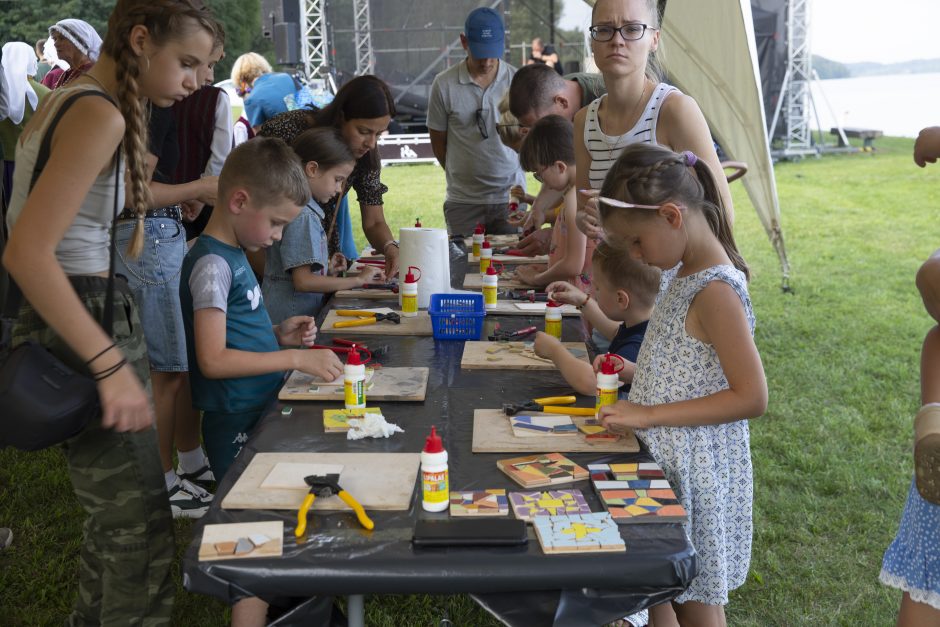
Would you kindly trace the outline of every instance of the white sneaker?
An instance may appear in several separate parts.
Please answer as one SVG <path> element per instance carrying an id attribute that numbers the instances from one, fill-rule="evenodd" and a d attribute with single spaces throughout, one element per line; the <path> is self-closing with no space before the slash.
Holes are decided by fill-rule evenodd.
<path id="1" fill-rule="evenodd" d="M 179 479 L 175 485 L 169 491 L 169 498 L 172 514 L 174 518 L 186 517 L 196 519 L 202 517 L 207 511 L 214 497 L 210 493 L 186 479 Z"/>
<path id="2" fill-rule="evenodd" d="M 214 491 L 216 484 L 216 480 L 207 460 L 204 466 L 191 473 L 187 473 L 183 472 L 181 467 L 176 467 L 176 472 L 180 479 L 189 481 L 195 484 L 202 489 L 210 492 Z"/>

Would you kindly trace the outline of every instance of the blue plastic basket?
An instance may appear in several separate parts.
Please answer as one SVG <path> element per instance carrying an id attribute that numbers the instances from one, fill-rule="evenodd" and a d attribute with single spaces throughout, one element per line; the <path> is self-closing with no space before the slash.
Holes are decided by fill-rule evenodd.
<path id="1" fill-rule="evenodd" d="M 481 337 L 485 313 L 484 302 L 482 294 L 432 294 L 428 310 L 432 321 L 434 339 L 445 340 L 476 340 Z"/>

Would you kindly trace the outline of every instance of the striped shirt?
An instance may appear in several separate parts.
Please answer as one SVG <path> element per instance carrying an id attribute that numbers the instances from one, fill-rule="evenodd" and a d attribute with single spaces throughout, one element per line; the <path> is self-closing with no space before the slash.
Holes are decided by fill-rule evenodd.
<path id="1" fill-rule="evenodd" d="M 655 88 L 637 123 L 621 136 L 607 136 L 600 128 L 598 117 L 598 109 L 606 94 L 593 101 L 588 107 L 584 130 L 584 142 L 591 158 L 589 173 L 589 180 L 591 189 L 600 189 L 608 171 L 626 146 L 636 143 L 647 143 L 658 144 L 656 137 L 656 127 L 662 104 L 671 93 L 680 91 L 667 83 L 659 83 Z"/>

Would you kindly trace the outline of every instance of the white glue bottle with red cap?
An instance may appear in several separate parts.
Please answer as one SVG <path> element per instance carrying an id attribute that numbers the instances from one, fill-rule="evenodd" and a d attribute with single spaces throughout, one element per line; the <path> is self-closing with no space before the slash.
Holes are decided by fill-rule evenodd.
<path id="1" fill-rule="evenodd" d="M 356 345 L 352 345 L 349 351 L 346 364 L 344 368 L 344 392 L 345 408 L 350 409 L 365 408 L 366 404 L 365 381 L 366 377 L 365 372 L 365 365 L 361 360 Z"/>
<path id="2" fill-rule="evenodd" d="M 472 235 L 472 248 L 471 252 L 473 257 L 479 258 L 481 255 L 481 249 L 485 236 L 484 227 L 482 223 L 478 223 Z"/>
<path id="3" fill-rule="evenodd" d="M 545 333 L 554 337 L 560 340 L 562 332 L 562 304 L 550 299 L 549 299 L 546 305 L 545 314 Z"/>
<path id="4" fill-rule="evenodd" d="M 508 209 L 510 215 L 518 212 L 521 204 L 522 199 L 515 185 L 510 191 Z"/>
<path id="5" fill-rule="evenodd" d="M 482 289 L 484 300 L 484 309 L 495 309 L 497 306 L 497 296 L 498 272 L 494 266 L 490 265 L 482 278 Z"/>
<path id="6" fill-rule="evenodd" d="M 488 268 L 492 265 L 493 250 L 488 240 L 484 240 L 482 244 L 479 257 L 480 269 L 480 275 L 486 275 Z"/>
<path id="7" fill-rule="evenodd" d="M 436 428 L 432 426 L 431 433 L 426 439 L 426 444 L 421 453 L 422 499 L 422 506 L 424 510 L 431 512 L 438 512 L 446 510 L 449 506 L 448 454 L 444 448 L 440 437 L 436 432 Z"/>
<path id="8" fill-rule="evenodd" d="M 596 376 L 596 396 L 595 417 L 599 412 L 600 408 L 606 406 L 614 404 L 618 400 L 619 382 L 619 377 L 618 373 L 623 369 L 624 365 L 623 359 L 616 354 L 606 353 L 600 363 L 600 367 Z"/>
<path id="9" fill-rule="evenodd" d="M 409 266 L 403 282 L 401 286 L 400 297 L 401 315 L 404 317 L 413 317 L 417 316 L 418 308 L 417 300 L 418 294 L 418 281 L 421 275 L 420 269 L 415 266 Z M 416 271 L 418 274 L 417 279 L 412 271 Z"/>

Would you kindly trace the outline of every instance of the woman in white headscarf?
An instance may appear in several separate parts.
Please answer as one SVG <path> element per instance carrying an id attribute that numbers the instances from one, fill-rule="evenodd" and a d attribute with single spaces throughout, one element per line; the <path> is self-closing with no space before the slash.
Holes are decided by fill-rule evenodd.
<path id="1" fill-rule="evenodd" d="M 11 191 L 16 142 L 24 126 L 49 90 L 31 78 L 37 73 L 37 58 L 32 46 L 22 42 L 10 42 L 2 46 L 2 60 L 0 64 L 0 95 L 0 157 L 3 161 L 2 196 L 0 203 L 4 218 Z"/>
<path id="2" fill-rule="evenodd" d="M 43 84 L 52 90 L 65 85 L 88 71 L 97 60 L 102 42 L 101 38 L 92 26 L 83 20 L 75 19 L 64 19 L 49 27 L 49 34 L 54 44 L 58 58 L 66 61 L 69 65 L 69 69 L 62 73 L 51 71 L 43 80 Z"/>

